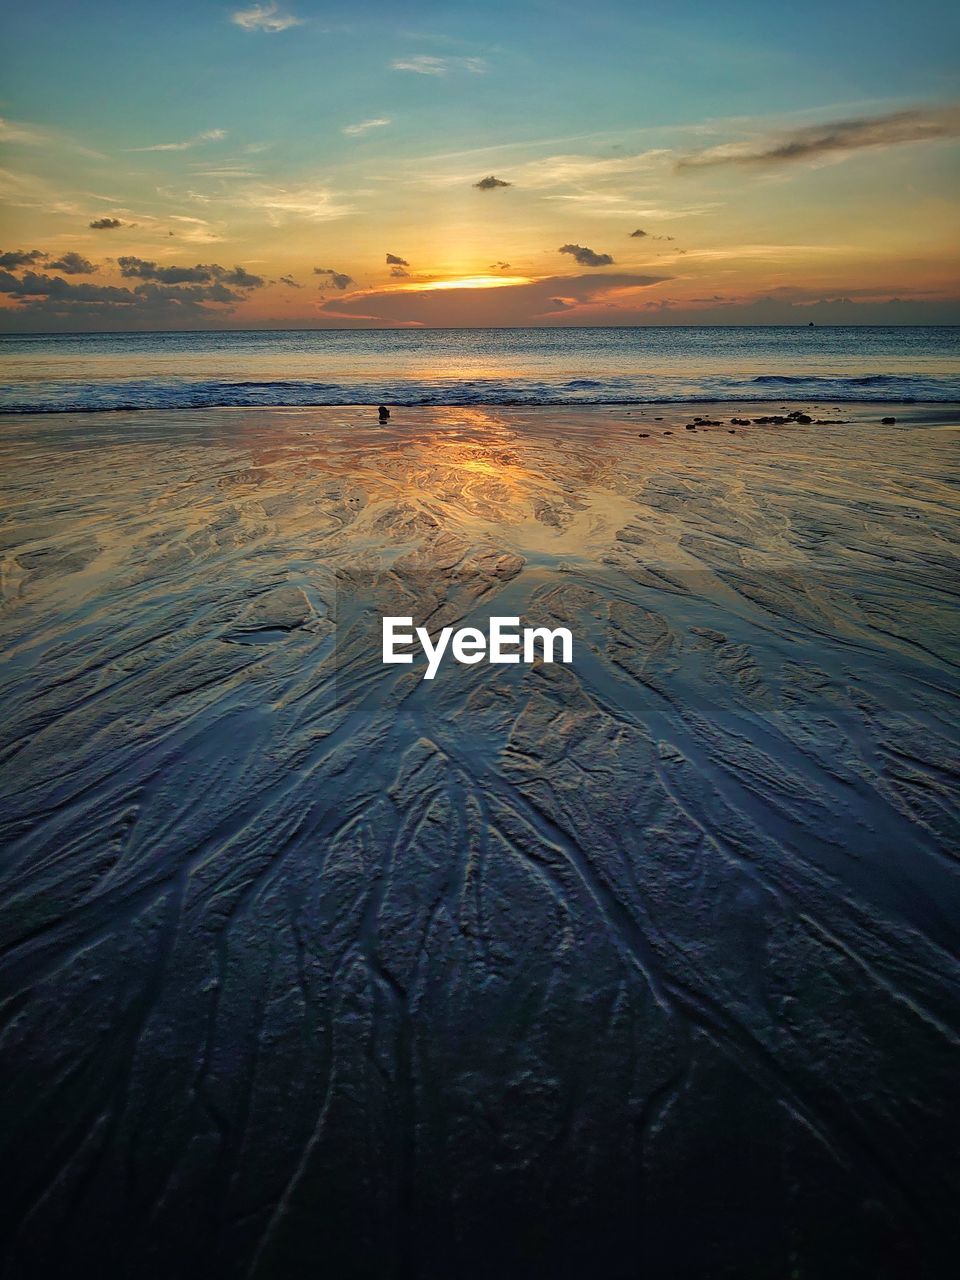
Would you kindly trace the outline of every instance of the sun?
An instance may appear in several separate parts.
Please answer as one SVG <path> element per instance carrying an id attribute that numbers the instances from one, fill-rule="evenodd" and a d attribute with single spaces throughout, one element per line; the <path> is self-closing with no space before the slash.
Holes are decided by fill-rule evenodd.
<path id="1" fill-rule="evenodd" d="M 406 291 L 426 291 L 460 289 L 481 289 L 513 286 L 529 284 L 533 282 L 530 278 L 521 276 L 485 275 L 477 275 L 453 279 L 416 282 L 403 286 Z"/>

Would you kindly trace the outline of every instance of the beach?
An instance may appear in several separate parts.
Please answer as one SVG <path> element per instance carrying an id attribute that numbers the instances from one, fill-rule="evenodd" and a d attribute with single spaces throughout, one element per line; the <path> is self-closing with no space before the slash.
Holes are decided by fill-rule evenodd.
<path id="1" fill-rule="evenodd" d="M 0 976 L 4 1078 L 3 1161 L 20 1174 L 7 1202 L 9 1259 L 56 1276 L 87 1255 L 159 1275 L 232 1275 L 306 1274 L 319 1258 L 333 1275 L 488 1276 L 529 1257 L 531 1276 L 660 1274 L 871 1277 L 943 1274 L 956 1206 L 955 1056 L 957 1044 L 958 541 L 960 405 L 769 401 L 747 403 L 398 407 L 382 426 L 374 406 L 223 408 L 10 415 L 0 418 L 3 679 Z M 573 662 L 466 666 L 382 665 L 379 620 L 389 613 L 434 630 L 505 616 L 573 632 Z"/>
<path id="2" fill-rule="evenodd" d="M 5 7 L 0 144 L 0 1193 L 0 1280 L 947 1280 L 960 1260 L 960 129 L 956 4 L 696 3 L 323 4 L 298 0 L 169 5 L 42 0 Z"/>

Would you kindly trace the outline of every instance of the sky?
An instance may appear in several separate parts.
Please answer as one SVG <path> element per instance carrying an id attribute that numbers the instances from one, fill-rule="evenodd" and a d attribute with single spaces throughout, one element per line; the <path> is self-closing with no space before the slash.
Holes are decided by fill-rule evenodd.
<path id="1" fill-rule="evenodd" d="M 354 3 L 116 0 L 78 5 L 74 0 L 5 1 L 0 16 L 0 329 L 18 332 L 216 328 L 803 323 L 959 323 L 960 6 L 928 0 L 805 0 L 804 4 L 674 0 L 513 0 L 509 3 Z"/>

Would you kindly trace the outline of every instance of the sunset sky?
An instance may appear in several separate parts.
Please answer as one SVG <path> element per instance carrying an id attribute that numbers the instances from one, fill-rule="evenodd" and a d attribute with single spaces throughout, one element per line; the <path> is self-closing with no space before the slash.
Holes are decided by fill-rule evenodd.
<path id="1" fill-rule="evenodd" d="M 669 2 L 353 3 L 247 3 L 39 0 L 4 7 L 0 102 L 0 328 L 15 330 L 680 323 L 959 323 L 957 10 L 930 0 L 807 0 L 805 4 Z"/>

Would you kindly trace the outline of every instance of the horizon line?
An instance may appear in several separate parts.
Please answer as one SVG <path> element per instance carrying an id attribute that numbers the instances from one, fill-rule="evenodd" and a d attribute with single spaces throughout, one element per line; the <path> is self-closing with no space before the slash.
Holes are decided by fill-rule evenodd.
<path id="1" fill-rule="evenodd" d="M 273 326 L 237 328 L 138 329 L 116 330 L 0 330 L 0 338 L 51 337 L 139 336 L 271 333 L 330 333 L 385 332 L 408 333 L 473 331 L 525 331 L 550 332 L 665 329 L 838 329 L 955 329 L 960 328 L 960 321 L 931 323 L 905 321 L 897 323 L 865 322 L 855 323 L 801 322 L 791 323 L 763 323 L 735 324 L 709 323 L 606 325 L 441 325 L 347 326 Z"/>

